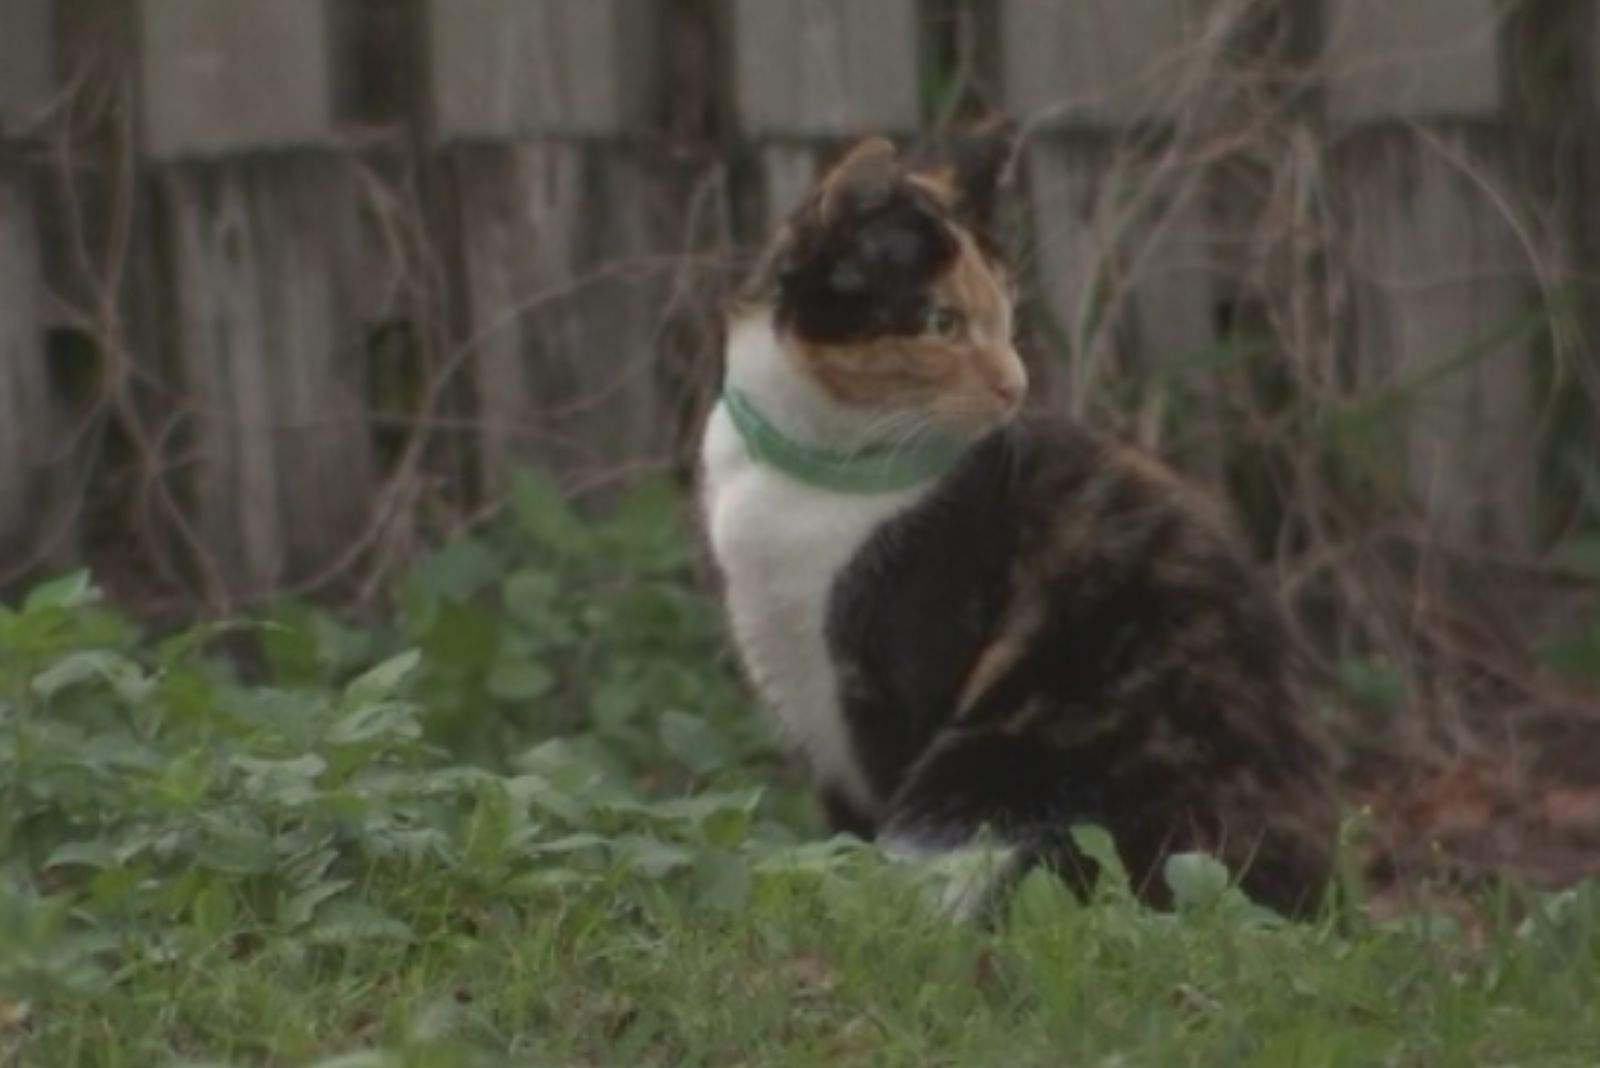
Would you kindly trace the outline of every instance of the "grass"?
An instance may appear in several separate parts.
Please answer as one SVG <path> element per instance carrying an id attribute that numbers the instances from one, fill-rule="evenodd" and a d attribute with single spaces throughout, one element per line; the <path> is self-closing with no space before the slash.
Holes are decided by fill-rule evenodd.
<path id="1" fill-rule="evenodd" d="M 1197 857 L 1172 866 L 1180 911 L 1159 915 L 1135 904 L 1098 832 L 1082 832 L 1110 869 L 1092 902 L 1078 903 L 1046 875 L 1030 876 L 995 929 L 950 922 L 935 906 L 945 871 L 892 863 L 858 842 L 824 839 L 804 795 L 773 753 L 726 656 L 715 608 L 695 592 L 671 494 L 646 487 L 603 524 L 580 521 L 541 482 L 524 480 L 504 521 L 421 562 L 393 592 L 391 616 L 359 628 L 304 606 L 156 640 L 103 606 L 86 576 L 64 577 L 0 614 L 0 1063 L 21 1065 L 892 1064 L 1365 1065 L 1593 1064 L 1600 1031 L 1600 886 L 1538 896 L 1505 882 L 1454 910 L 1375 919 L 1352 876 L 1346 903 L 1316 924 L 1288 926 L 1246 902 Z"/>

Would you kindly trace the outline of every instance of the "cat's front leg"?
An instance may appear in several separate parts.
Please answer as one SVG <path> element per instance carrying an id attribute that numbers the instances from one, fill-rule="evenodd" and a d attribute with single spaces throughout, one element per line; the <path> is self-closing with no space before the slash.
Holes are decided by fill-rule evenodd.
<path id="1" fill-rule="evenodd" d="M 836 834 L 851 834 L 865 841 L 871 841 L 876 837 L 878 830 L 877 820 L 844 790 L 836 787 L 823 787 L 816 795 L 829 830 Z"/>

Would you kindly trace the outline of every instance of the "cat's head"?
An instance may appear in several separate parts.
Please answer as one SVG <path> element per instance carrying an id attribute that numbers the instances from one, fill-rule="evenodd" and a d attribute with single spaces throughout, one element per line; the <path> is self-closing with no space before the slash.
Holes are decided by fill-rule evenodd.
<path id="1" fill-rule="evenodd" d="M 903 163 L 889 141 L 876 137 L 859 144 L 825 174 L 775 238 L 761 285 L 777 328 L 800 373 L 808 375 L 834 403 L 869 414 L 906 413 L 924 416 L 938 428 L 971 433 L 984 431 L 1011 416 L 1025 397 L 1028 376 L 1013 344 L 1013 299 L 1009 275 L 984 233 L 1005 145 L 997 140 L 941 166 L 919 168 Z"/>

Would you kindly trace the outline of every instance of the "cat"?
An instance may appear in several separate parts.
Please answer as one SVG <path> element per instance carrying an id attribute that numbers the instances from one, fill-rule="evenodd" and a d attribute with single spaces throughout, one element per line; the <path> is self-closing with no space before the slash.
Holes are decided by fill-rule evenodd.
<path id="1" fill-rule="evenodd" d="M 1174 851 L 1206 850 L 1226 862 L 1254 901 L 1299 917 L 1318 908 L 1329 877 L 1337 821 L 1328 757 L 1301 708 L 1287 619 L 1236 543 L 1225 513 L 1151 457 L 1051 416 L 1022 411 L 1029 378 L 1014 345 L 1012 278 L 987 233 L 1002 153 L 987 147 L 927 169 L 907 165 L 885 138 L 861 142 L 827 173 L 777 232 L 727 319 L 724 396 L 708 419 L 702 441 L 700 507 L 738 649 L 752 682 L 805 762 L 831 827 L 881 842 L 895 855 L 930 856 L 990 841 L 1006 858 L 982 902 L 1037 864 L 1056 870 L 1082 894 L 1096 873 L 1070 832 L 1079 823 L 1107 828 L 1135 885 L 1151 904 L 1170 904 L 1159 866 Z"/>

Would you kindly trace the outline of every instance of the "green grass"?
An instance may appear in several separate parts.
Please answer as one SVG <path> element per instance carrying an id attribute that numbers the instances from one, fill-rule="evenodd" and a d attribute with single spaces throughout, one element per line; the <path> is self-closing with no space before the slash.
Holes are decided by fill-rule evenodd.
<path id="1" fill-rule="evenodd" d="M 714 606 L 696 593 L 671 494 L 646 488 L 603 524 L 581 522 L 536 480 L 521 484 L 505 521 L 422 562 L 394 592 L 390 618 L 361 629 L 305 607 L 154 640 L 105 607 L 82 575 L 49 584 L 0 616 L 0 1062 L 9 1065 L 314 1064 L 1412 1065 L 1593 1064 L 1600 1046 L 1600 889 L 1540 897 L 1506 886 L 1480 894 L 1469 927 L 1438 914 L 1375 922 L 1352 884 L 1350 903 L 1318 924 L 1285 925 L 1215 883 L 1217 871 L 1194 858 L 1173 866 L 1178 914 L 1142 909 L 1113 870 L 1087 905 L 1041 874 L 1028 878 L 994 930 L 948 921 L 935 906 L 944 872 L 891 863 L 857 842 L 824 839 L 803 793 L 777 760 L 730 665 Z M 1107 843 L 1091 829 L 1082 840 L 1108 861 Z"/>

